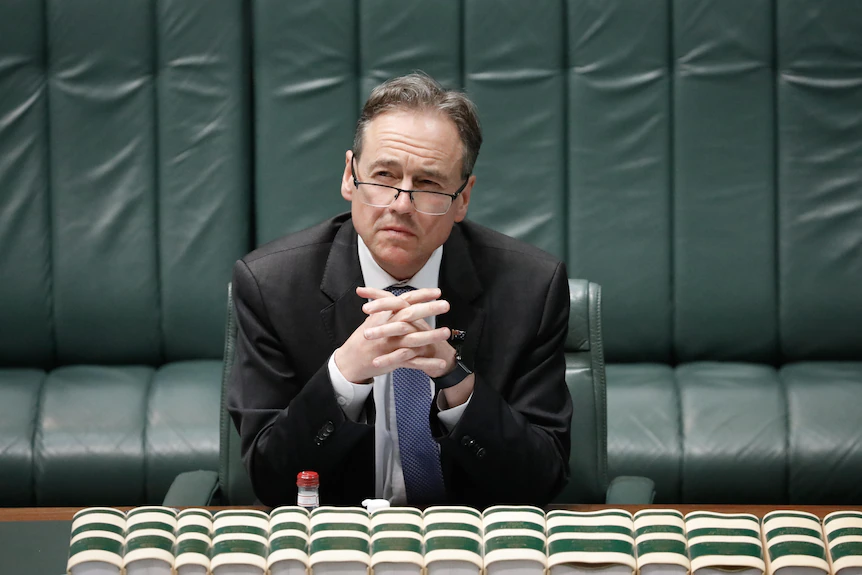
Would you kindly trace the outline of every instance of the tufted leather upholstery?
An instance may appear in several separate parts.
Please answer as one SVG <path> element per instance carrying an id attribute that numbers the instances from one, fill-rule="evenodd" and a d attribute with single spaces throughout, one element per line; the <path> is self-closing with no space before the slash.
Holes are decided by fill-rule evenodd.
<path id="1" fill-rule="evenodd" d="M 9 1 L 0 4 L 0 327 L 0 505 L 133 505 L 160 500 L 178 471 L 216 466 L 218 445 L 218 385 L 224 318 L 221 292 L 233 262 L 250 248 L 247 86 L 248 71 L 243 56 L 241 2 L 233 0 L 73 0 Z"/>
<path id="2" fill-rule="evenodd" d="M 373 84 L 419 67 L 451 86 L 464 86 L 478 105 L 487 141 L 477 164 L 471 218 L 537 245 L 567 260 L 569 274 L 602 285 L 607 376 L 608 473 L 646 475 L 656 480 L 658 502 L 859 503 L 862 499 L 862 439 L 855 408 L 862 393 L 862 48 L 862 11 L 842 0 L 533 0 L 528 2 L 399 0 L 292 2 L 276 0 L 8 0 L 0 3 L 0 391 L 0 504 L 136 504 L 159 501 L 175 472 L 216 467 L 224 287 L 233 261 L 256 245 L 344 210 L 336 188 L 358 109 Z"/>

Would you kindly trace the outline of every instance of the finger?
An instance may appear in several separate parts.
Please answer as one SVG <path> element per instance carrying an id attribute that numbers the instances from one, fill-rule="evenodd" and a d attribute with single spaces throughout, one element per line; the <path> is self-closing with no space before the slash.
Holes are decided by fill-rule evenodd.
<path id="1" fill-rule="evenodd" d="M 373 300 L 363 305 L 363 311 L 370 314 L 382 310 L 398 310 L 414 304 L 429 302 L 439 299 L 441 293 L 439 289 L 423 289 L 407 292 L 397 297 L 393 297 L 389 292 L 385 292 L 389 296 L 381 296 L 382 290 L 375 290 L 371 288 L 358 288 L 356 293 L 362 297 L 366 297 Z"/>
<path id="2" fill-rule="evenodd" d="M 438 288 L 422 288 L 403 293 L 400 297 L 410 303 L 411 305 L 439 299 L 441 296 L 441 290 Z"/>
<path id="3" fill-rule="evenodd" d="M 372 362 L 372 364 L 375 368 L 389 370 L 389 368 L 395 368 L 415 357 L 416 353 L 416 350 L 411 348 L 400 348 L 392 352 L 375 358 Z"/>
<path id="4" fill-rule="evenodd" d="M 364 286 L 356 287 L 356 293 L 361 297 L 367 299 L 374 299 L 387 298 L 396 297 L 392 293 L 387 291 L 369 287 Z"/>
<path id="5" fill-rule="evenodd" d="M 437 343 L 444 342 L 449 338 L 449 329 L 444 327 L 433 330 L 410 333 L 399 338 L 397 345 L 400 347 L 406 347 L 415 348 Z"/>
<path id="6" fill-rule="evenodd" d="M 377 313 L 381 311 L 399 311 L 410 306 L 410 304 L 402 298 L 390 297 L 388 298 L 382 298 L 365 303 L 362 307 L 363 312 L 369 314 Z"/>
<path id="7" fill-rule="evenodd" d="M 401 310 L 394 314 L 389 321 L 405 321 L 409 322 L 418 320 L 433 316 L 440 315 L 448 312 L 450 308 L 449 302 L 445 300 L 438 300 L 430 302 L 415 304 Z"/>
<path id="8" fill-rule="evenodd" d="M 444 359 L 423 357 L 417 357 L 405 361 L 401 367 L 406 367 L 423 371 L 431 377 L 439 377 L 447 367 L 447 363 Z"/>
<path id="9" fill-rule="evenodd" d="M 396 322 L 394 323 L 387 323 L 374 327 L 369 327 L 365 329 L 364 334 L 365 338 L 369 340 L 379 339 L 389 337 L 401 336 L 418 331 L 419 328 L 411 323 L 405 322 Z"/>

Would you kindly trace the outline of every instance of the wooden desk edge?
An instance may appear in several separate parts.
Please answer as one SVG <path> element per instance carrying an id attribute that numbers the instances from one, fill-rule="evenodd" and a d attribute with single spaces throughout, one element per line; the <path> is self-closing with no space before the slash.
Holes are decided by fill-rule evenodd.
<path id="1" fill-rule="evenodd" d="M 565 509 L 584 512 L 616 508 L 623 509 L 633 513 L 642 509 L 676 509 L 684 514 L 695 511 L 712 511 L 724 513 L 750 513 L 760 517 L 771 511 L 780 510 L 795 510 L 809 512 L 821 518 L 832 512 L 839 511 L 855 511 L 862 512 L 862 506 L 819 505 L 811 506 L 776 505 L 671 505 L 627 505 L 615 506 L 596 504 L 579 504 L 577 505 L 550 505 L 547 509 Z M 0 508 L 0 522 L 21 521 L 70 521 L 75 513 L 84 508 L 80 507 L 46 507 L 42 508 Z M 206 507 L 213 512 L 225 509 L 256 509 L 268 511 L 267 507 L 240 506 L 242 507 Z M 116 507 L 116 509 L 126 511 L 135 507 Z"/>

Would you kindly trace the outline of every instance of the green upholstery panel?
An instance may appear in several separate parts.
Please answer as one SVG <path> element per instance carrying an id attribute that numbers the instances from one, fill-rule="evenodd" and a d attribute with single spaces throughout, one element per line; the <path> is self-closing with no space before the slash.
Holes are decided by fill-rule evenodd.
<path id="1" fill-rule="evenodd" d="M 464 88 L 480 110 L 484 141 L 475 171 L 478 180 L 471 197 L 470 218 L 503 233 L 529 242 L 561 258 L 565 259 L 565 226 L 560 214 L 565 213 L 565 124 L 561 121 L 565 113 L 564 42 L 566 29 L 562 2 L 558 0 L 541 0 L 501 3 L 496 0 L 472 0 L 464 3 Z"/>
<path id="2" fill-rule="evenodd" d="M 611 364 L 606 366 L 607 381 L 608 459 L 608 472 L 610 476 L 642 475 L 651 478 L 656 483 L 656 502 L 679 501 L 683 452 L 679 398 L 672 367 L 656 364 Z"/>
<path id="3" fill-rule="evenodd" d="M 38 370 L 0 369 L 0 505 L 86 506 L 91 505 L 137 505 L 160 502 L 178 473 L 200 469 L 216 470 L 218 465 L 221 361 L 207 360 L 167 364 L 158 370 L 140 366 L 109 367 L 91 366 L 71 366 L 59 368 L 46 375 Z"/>
<path id="4" fill-rule="evenodd" d="M 570 275 L 588 278 L 604 287 L 603 323 L 605 347 L 610 361 L 665 361 L 671 358 L 671 233 L 669 132 L 670 120 L 668 56 L 669 10 L 667 0 L 609 0 L 605 1 L 571 0 L 567 1 L 568 95 L 566 114 L 559 119 L 567 125 L 568 223 L 568 267 Z"/>
<path id="5" fill-rule="evenodd" d="M 303 229 L 346 210 L 347 206 L 339 192 L 346 151 L 352 147 L 354 128 L 360 106 L 357 76 L 357 47 L 356 4 L 350 0 L 332 0 L 313 2 L 285 2 L 281 0 L 256 0 L 252 3 L 253 19 L 255 110 L 255 166 L 254 211 L 256 244 L 261 244 L 292 231 Z"/>
<path id="6" fill-rule="evenodd" d="M 145 482 L 144 434 L 146 422 L 146 400 L 154 370 L 144 367 L 112 367 L 68 366 L 50 372 L 44 386 L 35 443 L 35 492 L 37 504 L 47 506 L 127 505 L 144 500 Z"/>
<path id="7" fill-rule="evenodd" d="M 787 392 L 789 438 L 788 443 L 789 474 L 788 479 L 788 502 L 810 504 L 844 502 L 862 503 L 862 429 L 860 413 L 860 398 L 862 394 L 862 362 L 816 362 L 784 365 L 779 374 Z"/>
<path id="8" fill-rule="evenodd" d="M 154 374 L 147 407 L 147 427 L 145 436 L 146 458 L 146 501 L 157 501 L 165 495 L 178 473 L 188 470 L 216 470 L 218 466 L 220 401 L 220 390 L 218 385 L 223 367 L 220 361 L 208 360 L 179 362 L 165 365 Z"/>
<path id="9" fill-rule="evenodd" d="M 51 297 L 51 246 L 49 229 L 47 92 L 46 80 L 43 71 L 45 56 L 43 3 L 24 0 L 0 2 L 0 247 L 0 325 L 16 328 L 0 330 L 0 365 L 30 365 L 43 366 L 53 362 L 54 350 Z"/>
<path id="10" fill-rule="evenodd" d="M 157 1 L 158 78 L 156 103 L 158 139 L 158 244 L 162 342 L 166 361 L 221 357 L 224 316 L 223 309 L 223 287 L 230 278 L 233 262 L 250 250 L 250 166 L 247 76 L 243 0 L 161 0 Z"/>
<path id="11" fill-rule="evenodd" d="M 778 353 L 776 285 L 774 156 L 772 0 L 673 0 L 674 115 L 674 234 L 674 348 L 679 361 L 732 359 L 754 361 L 772 361 Z"/>
<path id="12" fill-rule="evenodd" d="M 462 45 L 462 31 L 461 27 L 462 3 L 456 0 L 429 2 L 425 0 L 375 0 L 358 3 L 359 27 L 358 48 L 361 83 L 358 103 L 360 107 L 375 86 L 390 78 L 419 70 L 429 74 L 446 87 L 459 87 L 462 83 L 461 55 Z"/>
<path id="13" fill-rule="evenodd" d="M 786 412 L 784 395 L 775 370 L 763 365 L 706 362 L 681 365 L 675 373 L 680 396 L 680 410 L 684 442 L 681 484 L 681 499 L 687 501 L 708 501 L 712 503 L 781 503 L 786 495 Z"/>
<path id="14" fill-rule="evenodd" d="M 718 362 L 701 362 L 680 365 L 675 371 L 666 366 L 643 364 L 607 365 L 608 413 L 608 467 L 610 476 L 640 474 L 656 481 L 656 502 L 673 503 L 859 504 L 862 500 L 862 489 L 857 479 L 862 471 L 862 431 L 858 424 L 859 398 L 862 394 L 862 362 L 824 362 L 788 364 L 778 371 L 765 365 Z"/>
<path id="15" fill-rule="evenodd" d="M 34 501 L 32 489 L 33 477 L 33 438 L 35 433 L 40 394 L 45 377 L 44 371 L 29 369 L 0 369 L 0 507 L 26 505 L 32 505 Z"/>
<path id="16" fill-rule="evenodd" d="M 856 2 L 812 2 L 801 0 L 776 1 L 778 78 L 776 110 L 778 121 L 779 148 L 778 165 L 780 242 L 778 248 L 780 267 L 780 324 L 782 351 L 787 359 L 858 360 L 862 354 L 862 296 L 862 201 L 859 194 L 862 187 L 862 41 L 862 11 Z"/>
<path id="17" fill-rule="evenodd" d="M 247 90 L 248 72 L 241 0 L 134 0 L 118 3 L 101 0 L 48 1 L 44 2 L 5 2 L 0 8 L 0 240 L 0 270 L 5 280 L 0 287 L 0 323 L 17 328 L 0 333 L 0 365 L 49 367 L 70 363 L 140 363 L 156 365 L 165 359 L 218 358 L 224 318 L 220 287 L 229 280 L 232 263 L 251 248 L 250 194 Z"/>
<path id="18" fill-rule="evenodd" d="M 103 363 L 128 362 L 152 363 L 160 360 L 158 297 L 159 291 L 155 220 L 156 215 L 154 67 L 153 14 L 150 0 L 129 0 L 118 4 L 112 0 L 47 0 L 49 97 L 50 162 L 55 319 L 58 357 L 61 363 L 87 361 Z"/>

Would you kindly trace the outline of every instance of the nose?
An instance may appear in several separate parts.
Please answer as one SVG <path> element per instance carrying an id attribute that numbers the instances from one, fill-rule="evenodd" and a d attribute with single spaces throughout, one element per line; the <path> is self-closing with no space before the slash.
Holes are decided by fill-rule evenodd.
<path id="1" fill-rule="evenodd" d="M 398 197 L 390 204 L 389 209 L 395 212 L 403 214 L 409 213 L 415 209 L 411 201 L 410 194 L 406 192 L 398 192 Z"/>

